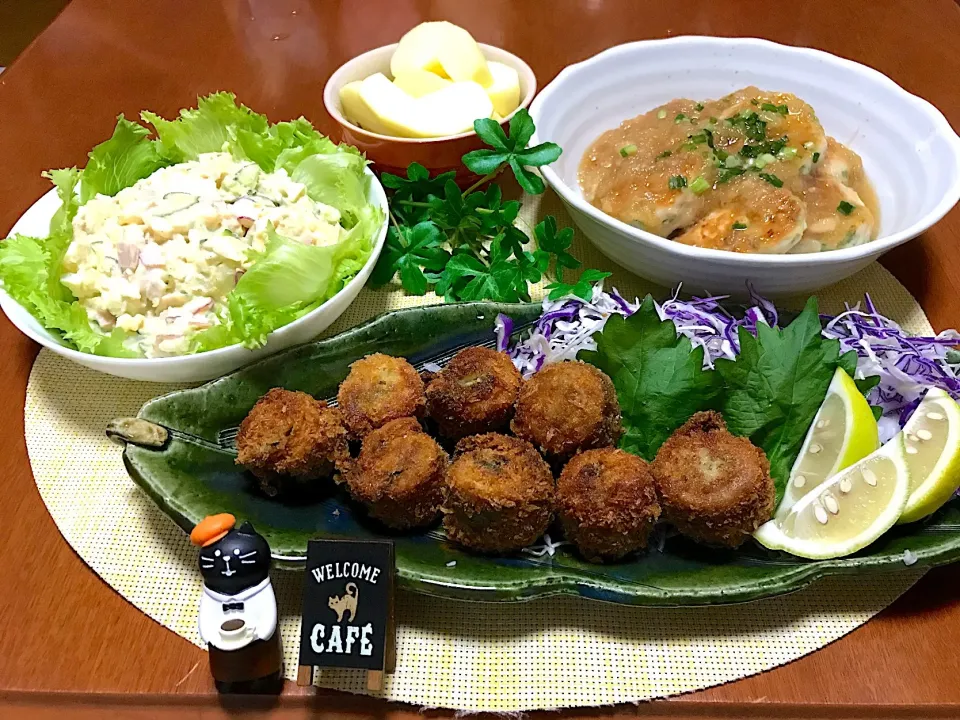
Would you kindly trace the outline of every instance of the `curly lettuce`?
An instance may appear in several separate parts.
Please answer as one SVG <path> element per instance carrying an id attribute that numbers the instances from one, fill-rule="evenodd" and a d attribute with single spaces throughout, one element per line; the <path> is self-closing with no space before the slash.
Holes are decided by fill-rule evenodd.
<path id="1" fill-rule="evenodd" d="M 255 347 L 265 344 L 268 334 L 313 310 L 341 290 L 368 260 L 376 235 L 384 219 L 381 209 L 366 200 L 369 187 L 365 157 L 353 147 L 333 143 L 303 118 L 274 124 L 236 101 L 234 94 L 222 92 L 198 99 L 197 108 L 181 110 L 179 117 L 171 121 L 146 110 L 140 118 L 154 130 L 120 116 L 112 136 L 91 151 L 86 167 L 54 170 L 44 174 L 54 184 L 62 204 L 51 220 L 50 234 L 44 238 L 15 235 L 0 244 L 0 279 L 6 292 L 67 344 L 83 352 L 118 357 L 137 357 L 125 341 L 130 336 L 120 329 L 106 334 L 89 321 L 84 308 L 60 281 L 63 256 L 73 239 L 72 222 L 79 208 L 98 194 L 111 196 L 166 166 L 197 159 L 202 152 L 229 152 L 236 158 L 256 162 L 266 173 L 283 169 L 296 181 L 304 184 L 310 198 L 338 208 L 344 230 L 340 243 L 326 247 L 307 246 L 273 233 L 266 249 L 229 295 L 219 312 L 221 324 L 195 335 L 191 351 L 200 352 L 236 344 Z"/>

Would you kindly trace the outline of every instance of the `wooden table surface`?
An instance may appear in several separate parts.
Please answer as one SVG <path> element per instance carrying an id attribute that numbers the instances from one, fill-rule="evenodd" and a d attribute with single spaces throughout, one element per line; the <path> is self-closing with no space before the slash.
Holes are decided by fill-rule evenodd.
<path id="1" fill-rule="evenodd" d="M 873 66 L 910 91 L 933 101 L 956 127 L 960 126 L 960 6 L 953 0 L 812 1 L 780 4 L 764 0 L 709 2 L 615 0 L 345 0 L 153 0 L 75 0 L 0 78 L 0 233 L 8 230 L 20 214 L 49 187 L 40 170 L 83 163 L 89 148 L 109 135 L 118 112 L 134 118 L 145 107 L 169 116 L 193 104 L 198 95 L 221 89 L 234 90 L 243 102 L 279 121 L 303 114 L 327 133 L 336 128 L 323 109 L 321 93 L 326 78 L 343 61 L 365 50 L 395 41 L 403 31 L 426 19 L 447 19 L 467 27 L 478 40 L 510 49 L 530 62 L 542 87 L 563 67 L 621 42 L 685 34 L 747 35 L 826 50 Z M 237 708 L 214 694 L 203 652 L 141 614 L 91 572 L 60 537 L 35 488 L 21 430 L 25 385 L 37 347 L 0 318 L 0 423 L 0 717 L 70 717 L 135 716 L 218 717 Z M 756 677 L 666 701 L 619 709 L 565 711 L 562 716 L 650 715 L 668 717 L 944 717 L 960 715 L 960 574 L 955 566 L 932 571 L 902 599 L 854 633 L 808 657 Z M 915 293 L 937 330 L 960 323 L 960 211 L 955 209 L 925 236 L 884 257 L 884 263 Z M 337 693 L 308 694 L 289 684 L 282 699 L 271 705 L 278 716 L 300 717 L 320 709 L 337 718 L 364 716 L 416 717 L 415 710 Z"/>

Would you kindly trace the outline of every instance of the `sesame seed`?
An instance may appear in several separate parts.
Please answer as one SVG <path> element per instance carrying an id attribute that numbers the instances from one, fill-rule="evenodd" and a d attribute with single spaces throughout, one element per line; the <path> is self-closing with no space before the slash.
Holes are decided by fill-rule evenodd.
<path id="1" fill-rule="evenodd" d="M 802 488 L 805 484 L 806 478 L 802 475 L 797 475 L 794 480 L 794 485 L 798 488 Z"/>
<path id="2" fill-rule="evenodd" d="M 866 483 L 871 486 L 875 486 L 879 483 L 875 473 L 871 470 L 865 467 L 862 471 L 862 475 Z"/>
<path id="3" fill-rule="evenodd" d="M 849 478 L 845 478 L 840 481 L 839 486 L 841 493 L 845 494 L 850 492 L 852 488 L 852 484 Z"/>
<path id="4" fill-rule="evenodd" d="M 817 421 L 816 426 L 819 430 L 826 427 L 830 424 L 829 420 L 824 419 L 822 420 Z"/>
<path id="5" fill-rule="evenodd" d="M 826 507 L 831 514 L 837 515 L 839 511 L 839 505 L 836 499 L 831 495 L 825 495 L 823 501 Z"/>
<path id="6" fill-rule="evenodd" d="M 918 440 L 917 436 L 911 433 L 907 432 L 906 434 L 905 432 L 905 438 L 907 441 L 911 441 L 915 442 Z"/>
<path id="7" fill-rule="evenodd" d="M 810 446 L 809 451 L 811 454 L 815 454 L 819 453 L 823 449 L 821 445 L 815 443 Z"/>
<path id="8" fill-rule="evenodd" d="M 825 525 L 828 521 L 828 517 L 827 513 L 822 506 L 818 505 L 814 505 L 814 513 L 816 518 L 819 523 Z"/>
<path id="9" fill-rule="evenodd" d="M 907 454 L 914 455 L 918 453 L 918 449 L 914 446 L 911 445 L 907 445 L 906 450 Z"/>
<path id="10" fill-rule="evenodd" d="M 920 440 L 931 440 L 933 436 L 929 430 L 924 429 L 920 429 L 916 433 Z"/>
<path id="11" fill-rule="evenodd" d="M 926 414 L 926 418 L 937 421 L 944 419 L 944 415 L 938 412 L 931 411 Z"/>

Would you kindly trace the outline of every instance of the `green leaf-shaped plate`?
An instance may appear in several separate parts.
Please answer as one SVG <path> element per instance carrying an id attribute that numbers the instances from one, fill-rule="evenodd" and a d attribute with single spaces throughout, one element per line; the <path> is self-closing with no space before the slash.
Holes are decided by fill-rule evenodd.
<path id="1" fill-rule="evenodd" d="M 538 305 L 504 305 L 474 303 L 413 308 L 390 313 L 335 337 L 289 350 L 198 388 L 183 390 L 148 402 L 139 413 L 143 419 L 207 439 L 202 445 L 175 434 L 160 451 L 128 444 L 123 456 L 132 478 L 186 531 L 207 514 L 226 511 L 251 522 L 268 539 L 279 567 L 300 568 L 309 538 L 383 538 L 386 532 L 366 518 L 332 482 L 324 494 L 304 505 L 285 504 L 260 495 L 252 478 L 234 464 L 234 455 L 216 449 L 218 431 L 237 426 L 261 394 L 276 386 L 305 391 L 321 399 L 334 395 L 351 362 L 373 351 L 407 357 L 416 362 L 462 344 L 489 341 L 497 312 L 505 312 L 520 322 L 538 317 Z M 768 551 L 750 542 L 735 552 L 704 548 L 676 537 L 667 540 L 662 551 L 653 550 L 620 564 L 594 565 L 581 561 L 565 546 L 554 555 L 526 553 L 500 558 L 476 556 L 447 543 L 438 528 L 416 534 L 394 535 L 400 584 L 408 589 L 434 595 L 473 600 L 504 601 L 567 593 L 622 603 L 644 605 L 695 605 L 746 601 L 795 590 L 826 574 L 903 570 L 906 549 L 917 557 L 916 567 L 947 563 L 960 558 L 960 501 L 954 500 L 925 524 L 898 527 L 857 556 L 815 563 Z"/>

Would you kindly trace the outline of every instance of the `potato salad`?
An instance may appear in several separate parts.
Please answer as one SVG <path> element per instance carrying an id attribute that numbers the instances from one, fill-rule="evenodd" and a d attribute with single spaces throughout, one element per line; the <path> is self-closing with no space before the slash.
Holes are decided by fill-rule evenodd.
<path id="1" fill-rule="evenodd" d="M 341 239 L 340 211 L 310 198 L 303 184 L 293 181 L 283 168 L 267 173 L 250 160 L 237 160 L 228 152 L 201 153 L 195 160 L 161 168 L 111 197 L 100 193 L 81 206 L 73 220 L 73 238 L 63 257 L 61 282 L 73 292 L 93 323 L 105 332 L 118 328 L 130 334 L 124 344 L 148 358 L 189 353 L 191 334 L 218 324 L 217 307 L 266 248 L 271 226 L 281 236 L 312 246 L 336 245 Z"/>

